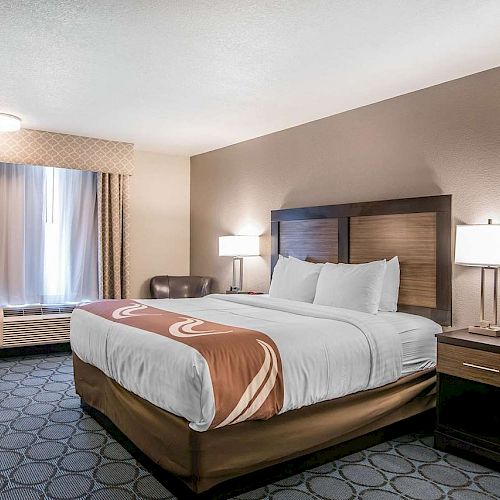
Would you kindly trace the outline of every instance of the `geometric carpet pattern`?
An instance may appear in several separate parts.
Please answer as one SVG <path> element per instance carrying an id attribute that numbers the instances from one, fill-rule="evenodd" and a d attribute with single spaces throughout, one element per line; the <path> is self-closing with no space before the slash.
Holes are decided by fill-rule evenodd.
<path id="1" fill-rule="evenodd" d="M 0 359 L 0 500 L 79 499 L 114 500 L 143 499 L 174 499 L 171 494 L 94 420 L 80 408 L 80 401 L 74 390 L 71 357 L 67 354 Z M 236 497 L 241 500 L 271 499 L 275 500 L 336 499 L 388 500 L 397 499 L 442 500 L 476 500 L 500 498 L 500 474 L 491 470 L 432 448 L 432 437 L 425 435 L 407 435 Z"/>

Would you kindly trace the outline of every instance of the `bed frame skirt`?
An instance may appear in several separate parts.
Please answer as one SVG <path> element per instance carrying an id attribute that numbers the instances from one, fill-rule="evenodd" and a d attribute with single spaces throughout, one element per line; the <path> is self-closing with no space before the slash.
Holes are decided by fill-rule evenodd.
<path id="1" fill-rule="evenodd" d="M 155 463 L 180 479 L 194 492 L 201 493 L 224 481 L 346 442 L 426 411 L 435 406 L 435 369 L 425 370 L 403 377 L 395 382 L 379 388 L 361 392 L 281 414 L 265 421 L 249 421 L 204 432 L 193 431 L 186 420 L 170 413 L 129 392 L 94 366 L 85 363 L 73 354 L 76 391 L 85 403 L 101 412 L 138 448 Z"/>

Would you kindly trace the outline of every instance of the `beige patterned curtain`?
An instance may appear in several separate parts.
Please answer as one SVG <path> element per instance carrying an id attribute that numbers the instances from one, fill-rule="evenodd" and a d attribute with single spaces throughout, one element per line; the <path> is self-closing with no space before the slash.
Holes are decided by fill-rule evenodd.
<path id="1" fill-rule="evenodd" d="M 99 265 L 100 298 L 113 299 L 127 298 L 129 294 L 129 175 L 106 173 L 98 173 L 98 209 L 99 241 L 100 254 Z"/>

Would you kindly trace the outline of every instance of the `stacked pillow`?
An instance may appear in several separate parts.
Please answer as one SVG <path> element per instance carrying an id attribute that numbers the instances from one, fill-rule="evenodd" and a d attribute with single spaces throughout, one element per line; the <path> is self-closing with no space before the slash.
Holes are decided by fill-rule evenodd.
<path id="1" fill-rule="evenodd" d="M 371 262 L 364 264 L 330 264 L 313 264 L 291 257 L 287 258 L 280 256 L 274 270 L 269 296 L 329 306 L 356 310 L 377 315 L 377 311 L 396 311 L 399 292 L 400 271 L 398 258 L 394 257 L 390 261 L 383 260 Z"/>
<path id="2" fill-rule="evenodd" d="M 386 266 L 386 260 L 361 264 L 325 264 L 318 281 L 314 300 L 314 304 L 331 306 L 356 310 L 373 314 L 378 312 Z"/>
<path id="3" fill-rule="evenodd" d="M 387 262 L 386 270 L 383 283 L 379 308 L 379 311 L 389 312 L 393 312 L 397 311 L 397 307 L 399 295 L 400 277 L 400 266 L 398 257 L 396 256 L 388 261 Z"/>
<path id="4" fill-rule="evenodd" d="M 314 299 L 319 275 L 324 264 L 315 264 L 307 262 L 291 257 L 286 258 L 280 255 L 274 270 L 269 293 L 271 297 L 293 300 L 312 303 Z"/>

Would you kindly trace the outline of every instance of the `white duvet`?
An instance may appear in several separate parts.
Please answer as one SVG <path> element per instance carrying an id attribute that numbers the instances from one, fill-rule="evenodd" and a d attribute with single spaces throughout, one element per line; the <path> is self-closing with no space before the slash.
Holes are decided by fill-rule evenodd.
<path id="1" fill-rule="evenodd" d="M 315 403 L 340 397 L 352 393 L 381 386 L 396 380 L 402 375 L 402 346 L 395 327 L 384 317 L 348 310 L 267 297 L 236 295 L 211 295 L 196 299 L 166 299 L 136 300 L 146 305 L 217 323 L 259 331 L 269 336 L 278 347 L 282 359 L 284 387 L 284 402 L 281 413 Z M 208 429 L 215 415 L 214 399 L 209 370 L 204 358 L 192 347 L 169 338 L 105 319 L 84 310 L 76 309 L 71 318 L 71 345 L 74 352 L 81 360 L 98 368 L 129 391 L 174 414 L 187 419 L 194 430 L 203 431 Z"/>

